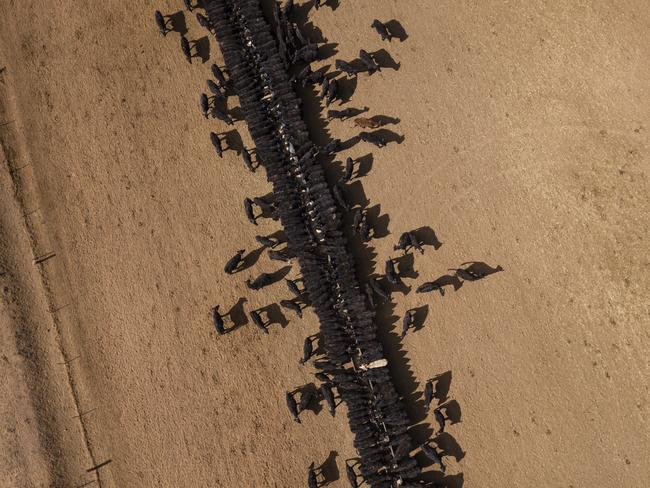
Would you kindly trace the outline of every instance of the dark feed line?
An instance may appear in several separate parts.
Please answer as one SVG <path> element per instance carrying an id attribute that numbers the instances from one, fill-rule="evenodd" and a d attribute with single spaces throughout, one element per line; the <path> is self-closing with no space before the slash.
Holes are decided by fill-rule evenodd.
<path id="1" fill-rule="evenodd" d="M 265 19 L 261 0 L 204 0 L 195 5 L 186 0 L 185 9 L 205 8 L 206 15 L 195 13 L 197 22 L 215 36 L 223 54 L 225 70 L 214 64 L 210 67 L 215 79 L 206 81 L 208 94 L 200 94 L 200 108 L 205 118 L 216 118 L 230 126 L 243 117 L 256 147 L 247 150 L 236 130 L 210 134 L 210 140 L 219 158 L 230 148 L 241 154 L 248 171 L 264 166 L 273 195 L 244 200 L 245 214 L 252 225 L 262 216 L 280 220 L 285 231 L 255 238 L 263 247 L 246 255 L 242 248 L 224 264 L 224 272 L 232 275 L 252 266 L 264 249 L 272 260 L 287 262 L 297 259 L 303 277 L 285 282 L 293 299 L 279 301 L 281 307 L 302 318 L 302 308 L 312 305 L 320 323 L 320 333 L 305 338 L 300 365 L 315 357 L 314 341 L 320 336 L 318 351 L 325 355 L 313 361 L 320 387 L 310 384 L 286 393 L 286 403 L 294 420 L 316 400 L 326 400 L 331 415 L 335 415 L 336 399 L 332 387 L 347 406 L 349 423 L 359 457 L 357 462 L 345 461 L 348 481 L 353 488 L 364 482 L 369 486 L 386 488 L 428 486 L 431 481 L 453 487 L 462 485 L 462 475 L 442 477 L 445 471 L 443 456 L 451 455 L 461 459 L 441 442 L 446 420 L 459 421 L 460 409 L 453 415 L 436 390 L 440 404 L 432 411 L 439 430 L 435 447 L 424 441 L 434 432 L 426 421 L 433 394 L 432 380 L 426 381 L 423 412 L 418 405 L 417 383 L 401 347 L 400 335 L 394 330 L 392 291 L 410 292 L 403 280 L 412 269 L 412 249 L 424 253 L 422 244 L 441 246 L 430 227 L 403 233 L 394 249 L 405 255 L 385 262 L 385 276 L 374 274 L 376 254 L 368 241 L 387 235 L 388 216 L 379 217 L 379 206 L 367 208 L 368 202 L 347 202 L 355 184 L 347 188 L 358 164 L 357 179 L 362 165 L 372 165 L 372 153 L 356 159 L 348 158 L 342 171 L 331 164 L 335 153 L 361 141 L 380 147 L 404 138 L 382 127 L 400 120 L 382 115 L 354 118 L 355 127 L 371 130 L 343 142 L 330 137 L 326 129 L 329 119 L 353 118 L 369 109 L 327 110 L 327 120 L 321 119 L 320 97 L 328 109 L 333 101 L 348 102 L 360 73 L 372 74 L 384 68 L 400 68 L 384 49 L 371 53 L 361 49 L 357 60 L 335 60 L 336 71 L 327 73 L 329 66 L 312 71 L 310 62 L 329 57 L 337 44 L 315 44 L 309 39 L 313 34 L 319 43 L 326 43 L 317 27 L 304 22 L 312 3 L 296 5 L 290 0 L 281 8 L 276 1 L 269 1 Z M 188 40 L 182 11 L 167 17 L 156 11 L 155 20 L 162 36 L 174 31 L 180 34 L 181 50 L 189 64 L 197 56 L 205 62 L 209 57 L 209 40 Z M 247 299 L 243 298 L 225 314 L 216 305 L 211 312 L 218 335 L 227 334 L 246 322 L 242 305 Z M 271 323 L 287 324 L 277 303 L 248 312 L 254 325 L 268 335 Z M 464 263 L 471 266 L 452 270 L 457 280 L 474 281 L 495 271 L 481 263 Z M 385 40 L 407 38 L 397 20 L 384 24 L 375 19 L 370 26 Z M 247 287 L 256 291 L 284 278 L 290 266 L 246 280 Z M 402 336 L 418 322 L 421 328 L 426 313 L 427 306 L 409 310 L 402 321 Z M 308 473 L 308 487 L 314 488 L 327 483 L 324 469 L 311 464 Z M 445 277 L 418 287 L 417 293 L 437 291 L 444 295 Z M 440 471 L 424 473 L 411 452 L 417 449 L 424 466 L 436 464 Z M 240 109 L 228 111 L 227 98 L 232 94 L 239 96 Z M 464 455 L 451 436 L 445 433 L 455 452 Z M 452 377 L 446 372 L 446 392 Z M 286 241 L 285 250 L 272 249 Z M 307 119 L 316 132 L 308 132 Z M 234 325 L 226 327 L 226 316 Z M 363 288 L 359 278 L 366 276 Z"/>

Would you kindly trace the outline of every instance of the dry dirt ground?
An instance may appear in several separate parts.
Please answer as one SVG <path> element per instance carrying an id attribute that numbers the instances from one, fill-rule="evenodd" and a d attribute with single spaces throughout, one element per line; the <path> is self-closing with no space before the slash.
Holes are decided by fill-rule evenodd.
<path id="1" fill-rule="evenodd" d="M 263 254 L 251 269 L 227 279 L 221 268 L 237 248 L 255 249 L 254 234 L 278 231 L 278 224 L 267 220 L 254 229 L 243 217 L 242 198 L 271 190 L 262 176 L 245 172 L 240 157 L 230 151 L 222 161 L 214 156 L 207 133 L 222 126 L 202 118 L 196 103 L 210 65 L 184 62 L 175 32 L 162 39 L 153 22 L 154 8 L 170 14 L 180 10 L 181 0 L 95 2 L 0 0 L 0 148 L 0 487 L 302 487 L 309 463 L 335 459 L 339 467 L 355 453 L 344 413 L 305 413 L 302 426 L 292 422 L 284 405 L 284 390 L 313 381 L 311 366 L 298 366 L 303 338 L 318 328 L 313 313 L 262 335 L 250 323 L 223 337 L 216 337 L 208 312 L 216 302 L 226 308 L 247 296 L 246 311 L 288 297 L 282 283 L 253 294 L 244 286 L 245 277 L 279 268 Z M 443 245 L 414 256 L 418 278 L 405 280 L 412 288 L 473 259 L 505 270 L 441 296 L 395 293 L 395 317 L 411 307 L 429 305 L 425 326 L 405 338 L 401 352 L 388 348 L 400 386 L 407 389 L 409 409 L 418 418 L 416 398 L 428 377 L 451 371 L 448 398 L 457 402 L 457 422 L 449 427 L 448 487 L 650 487 L 649 239 L 650 9 L 643 0 L 509 1 L 340 0 L 338 8 L 311 12 L 310 19 L 345 60 L 355 57 L 359 49 L 386 49 L 400 66 L 360 77 L 349 105 L 402 119 L 393 129 L 405 139 L 379 150 L 360 142 L 340 157 L 374 154 L 373 166 L 362 180 L 366 198 L 389 218 L 389 236 L 371 242 L 379 263 L 387 258 L 400 231 L 430 225 Z M 373 19 L 398 19 L 409 37 L 384 43 L 369 27 Z M 344 140 L 357 133 L 350 122 L 335 122 L 327 129 Z M 186 15 L 189 38 L 204 36 L 192 16 Z M 210 41 L 210 62 L 221 60 L 217 45 Z M 250 139 L 242 123 L 236 124 L 247 144 Z M 343 475 L 329 486 L 343 487 Z M 56 254 L 38 265 L 33 259 Z M 110 460 L 96 472 L 86 470 Z"/>

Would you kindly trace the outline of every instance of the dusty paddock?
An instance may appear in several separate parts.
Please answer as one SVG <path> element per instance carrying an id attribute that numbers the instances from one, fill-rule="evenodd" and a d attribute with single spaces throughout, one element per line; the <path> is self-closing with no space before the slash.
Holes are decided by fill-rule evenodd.
<path id="1" fill-rule="evenodd" d="M 153 23 L 153 9 L 176 13 L 182 2 L 95 2 L 88 8 L 77 3 L 0 0 L 0 92 L 2 145 L 0 247 L 2 305 L 0 487 L 73 487 L 96 479 L 86 469 L 111 459 L 99 472 L 102 487 L 304 486 L 307 464 L 335 457 L 339 465 L 354 452 L 344 413 L 306 415 L 301 426 L 291 421 L 283 402 L 283 391 L 312 380 L 311 369 L 297 365 L 303 337 L 317 329 L 313 314 L 262 337 L 250 324 L 223 338 L 216 338 L 207 313 L 214 303 L 229 305 L 246 296 L 248 310 L 287 297 L 281 283 L 262 293 L 249 293 L 242 281 L 251 274 L 278 268 L 263 255 L 252 269 L 227 280 L 220 269 L 237 248 L 254 249 L 253 234 L 278 230 L 272 221 L 251 229 L 241 211 L 242 198 L 270 191 L 260 175 L 246 174 L 236 154 L 216 161 L 207 136 L 218 124 L 204 121 L 197 110 L 197 96 L 209 74 L 209 64 L 185 64 L 175 34 L 161 39 Z M 395 294 L 395 316 L 412 306 L 430 305 L 426 325 L 403 342 L 408 368 L 400 382 L 421 387 L 430 375 L 452 371 L 449 398 L 457 401 L 463 416 L 447 430 L 460 446 L 459 462 L 449 455 L 449 486 L 650 487 L 648 408 L 649 348 L 648 338 L 649 94 L 648 37 L 650 10 L 643 1 L 516 2 L 398 2 L 394 0 L 340 0 L 340 7 L 311 13 L 311 19 L 344 60 L 355 57 L 360 46 L 371 52 L 384 47 L 401 66 L 359 78 L 350 105 L 402 119 L 393 129 L 406 138 L 379 151 L 360 144 L 340 156 L 374 154 L 372 169 L 362 181 L 367 199 L 390 217 L 388 237 L 372 242 L 379 262 L 387 258 L 400 231 L 431 225 L 444 245 L 415 256 L 416 285 L 470 259 L 503 266 L 504 271 L 441 297 Z M 373 19 L 399 19 L 409 38 L 384 44 L 368 27 Z M 331 123 L 329 131 L 342 139 L 356 134 L 350 123 Z M 203 36 L 193 18 L 186 15 L 190 38 Z M 36 267 L 32 258 L 49 252 L 57 256 Z M 212 60 L 220 59 L 216 44 L 211 41 Z"/>

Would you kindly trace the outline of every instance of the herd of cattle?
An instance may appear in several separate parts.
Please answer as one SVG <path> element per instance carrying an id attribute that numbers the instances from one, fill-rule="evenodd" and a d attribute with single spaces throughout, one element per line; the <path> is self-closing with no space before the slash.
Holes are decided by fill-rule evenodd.
<path id="1" fill-rule="evenodd" d="M 365 212 L 358 207 L 351 210 L 341 186 L 327 184 L 322 162 L 342 148 L 339 139 L 319 147 L 311 141 L 296 92 L 296 86 L 320 85 L 319 96 L 327 107 L 341 95 L 336 77 L 327 76 L 323 70 L 313 71 L 310 63 L 319 59 L 319 50 L 292 20 L 294 1 L 290 0 L 281 8 L 274 2 L 273 23 L 264 18 L 259 0 L 204 0 L 200 3 L 206 14 L 196 13 L 197 22 L 215 35 L 223 54 L 226 70 L 212 64 L 213 79 L 206 80 L 208 94 L 201 94 L 199 104 L 202 114 L 232 126 L 234 120 L 227 107 L 228 95 L 236 94 L 255 146 L 255 159 L 247 148 L 240 148 L 245 167 L 253 172 L 262 165 L 273 188 L 273 198 L 245 198 L 244 209 L 248 221 L 255 226 L 261 216 L 281 220 L 286 237 L 255 236 L 273 261 L 298 261 L 302 276 L 299 280 L 284 280 L 293 298 L 280 301 L 280 306 L 302 317 L 304 307 L 311 305 L 320 322 L 320 333 L 305 338 L 301 363 L 312 360 L 317 350 L 322 353 L 313 362 L 320 387 L 286 392 L 286 402 L 292 418 L 300 424 L 300 414 L 316 401 L 324 400 L 333 416 L 339 400 L 345 403 L 359 458 L 357 464 L 346 463 L 346 475 L 351 487 L 358 487 L 362 478 L 370 487 L 417 487 L 421 469 L 412 454 L 413 448 L 407 429 L 412 424 L 391 379 L 375 322 L 375 299 L 390 300 L 390 292 L 380 280 L 369 278 L 362 287 L 356 275 L 353 257 L 348 253 L 343 214 L 351 212 L 354 232 L 365 242 L 372 238 L 372 227 Z M 334 67 L 346 76 L 355 76 L 363 70 L 371 74 L 381 68 L 371 54 L 362 49 L 354 62 L 337 60 Z M 424 253 L 423 243 L 415 231 L 403 232 L 393 249 Z M 250 290 L 259 290 L 278 281 L 277 273 L 264 273 L 245 282 Z M 442 453 L 427 442 L 419 447 L 423 454 L 445 471 Z M 219 335 L 227 333 L 226 316 L 217 304 L 212 310 L 213 323 Z M 245 250 L 239 250 L 225 265 L 224 272 L 232 275 L 243 267 Z M 394 259 L 385 262 L 385 279 L 391 286 L 402 283 Z M 248 312 L 254 325 L 267 335 L 269 321 L 259 309 Z M 456 278 L 472 281 L 485 276 L 472 267 L 455 269 Z M 324 482 L 314 463 L 308 469 L 308 488 L 316 488 Z M 387 141 L 373 132 L 361 132 L 359 139 L 383 148 Z M 327 119 L 343 119 L 357 115 L 356 109 L 327 110 Z M 389 27 L 376 19 L 370 25 L 384 41 L 392 39 Z M 218 157 L 224 155 L 224 137 L 213 131 L 209 135 Z M 156 10 L 155 20 L 162 35 L 170 32 L 169 18 Z M 181 35 L 181 49 L 189 63 L 195 55 L 193 43 Z M 424 389 L 425 408 L 428 412 L 434 396 L 434 383 L 430 379 Z M 416 289 L 420 293 L 445 290 L 440 282 L 426 282 Z M 413 325 L 414 310 L 408 310 L 402 319 L 402 338 Z M 356 162 L 347 157 L 341 183 L 351 180 Z M 439 433 L 444 430 L 446 419 L 440 408 L 432 409 Z M 373 119 L 357 118 L 356 126 L 372 129 L 377 127 Z M 183 0 L 189 12 L 199 7 L 190 0 Z"/>

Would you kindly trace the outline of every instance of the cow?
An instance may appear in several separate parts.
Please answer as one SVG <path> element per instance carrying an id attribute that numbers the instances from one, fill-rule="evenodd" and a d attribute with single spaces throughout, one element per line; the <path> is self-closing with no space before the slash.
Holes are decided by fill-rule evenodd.
<path id="1" fill-rule="evenodd" d="M 219 312 L 219 305 L 212 308 L 212 316 L 214 325 L 216 330 L 219 335 L 222 335 L 226 333 L 225 329 L 225 325 L 222 316 Z"/>
<path id="2" fill-rule="evenodd" d="M 392 36 L 389 31 L 385 24 L 380 21 L 376 19 L 372 22 L 371 27 L 374 28 L 381 37 L 382 40 L 387 40 L 391 41 L 392 40 Z"/>
<path id="3" fill-rule="evenodd" d="M 229 259 L 224 267 L 224 272 L 228 274 L 233 274 L 240 263 L 245 250 L 242 249 L 237 251 L 233 257 Z"/>

